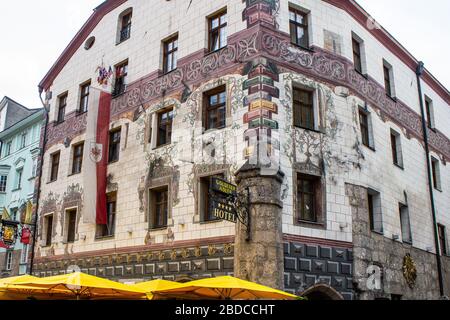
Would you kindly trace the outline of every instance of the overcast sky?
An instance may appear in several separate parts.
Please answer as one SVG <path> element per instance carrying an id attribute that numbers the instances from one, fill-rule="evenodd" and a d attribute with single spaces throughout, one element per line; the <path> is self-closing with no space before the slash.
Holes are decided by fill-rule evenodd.
<path id="1" fill-rule="evenodd" d="M 102 0 L 0 0 L 0 57 L 3 73 L 0 79 L 0 99 L 6 95 L 30 108 L 42 107 L 38 96 L 37 85 L 75 34 L 90 15 L 95 7 L 100 4 Z M 450 31 L 450 0 L 428 0 L 426 3 L 422 0 L 356 0 L 419 60 L 423 60 L 428 68 L 446 87 L 450 89 L 450 43 L 448 35 Z"/>

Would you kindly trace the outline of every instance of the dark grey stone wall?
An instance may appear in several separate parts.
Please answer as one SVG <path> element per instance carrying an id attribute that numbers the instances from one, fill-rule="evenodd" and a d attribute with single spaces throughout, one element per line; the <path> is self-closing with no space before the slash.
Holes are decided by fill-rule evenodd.
<path id="1" fill-rule="evenodd" d="M 353 259 L 353 254 L 352 249 L 294 242 L 286 242 L 284 245 L 284 268 L 285 272 L 284 277 L 286 291 L 300 295 L 305 291 L 318 284 L 324 284 L 331 287 L 341 294 L 344 299 L 349 300 L 353 300 L 352 281 L 353 267 L 352 263 Z"/>

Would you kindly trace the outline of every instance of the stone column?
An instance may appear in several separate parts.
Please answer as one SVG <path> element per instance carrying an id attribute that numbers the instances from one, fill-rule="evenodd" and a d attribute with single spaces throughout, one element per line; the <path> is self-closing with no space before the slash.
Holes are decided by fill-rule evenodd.
<path id="1" fill-rule="evenodd" d="M 281 189 L 284 175 L 280 170 L 276 175 L 263 176 L 259 167 L 246 164 L 241 168 L 236 177 L 238 187 L 238 191 L 245 191 L 248 187 L 250 192 L 250 240 L 247 242 L 247 234 L 245 226 L 239 222 L 236 227 L 235 252 L 235 261 L 234 272 L 236 277 L 246 280 L 259 283 L 273 288 L 284 289 L 284 261 L 282 231 L 282 212 Z"/>

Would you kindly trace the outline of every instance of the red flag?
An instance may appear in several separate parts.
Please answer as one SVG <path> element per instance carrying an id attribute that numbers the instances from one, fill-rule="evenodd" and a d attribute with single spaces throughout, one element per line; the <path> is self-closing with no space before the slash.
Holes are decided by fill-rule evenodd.
<path id="1" fill-rule="evenodd" d="M 28 228 L 23 228 L 22 231 L 21 239 L 21 243 L 27 245 L 30 243 L 31 235 L 31 230 Z"/>
<path id="2" fill-rule="evenodd" d="M 110 113 L 111 95 L 102 91 L 100 94 L 97 123 L 97 143 L 104 146 L 101 151 L 102 155 L 101 159 L 97 164 L 96 172 L 97 174 L 97 191 L 96 214 L 96 223 L 100 225 L 107 225 L 107 199 L 106 195 L 107 181 L 108 149 L 107 147 L 109 143 L 109 131 Z"/>

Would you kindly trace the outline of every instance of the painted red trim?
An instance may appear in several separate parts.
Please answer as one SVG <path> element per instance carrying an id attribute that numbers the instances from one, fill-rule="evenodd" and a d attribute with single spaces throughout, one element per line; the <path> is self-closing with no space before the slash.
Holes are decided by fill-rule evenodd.
<path id="1" fill-rule="evenodd" d="M 47 91 L 53 83 L 54 80 L 79 48 L 80 48 L 88 37 L 104 16 L 128 0 L 108 0 L 98 7 L 97 7 L 89 18 L 77 33 L 65 49 L 51 68 L 39 84 L 39 89 L 42 93 L 43 90 Z"/>
<path id="2" fill-rule="evenodd" d="M 98 111 L 97 130 L 97 143 L 102 144 L 102 157 L 100 161 L 96 166 L 97 191 L 96 212 L 96 223 L 99 225 L 107 225 L 107 198 L 106 194 L 107 184 L 107 176 L 109 137 L 110 108 L 111 100 L 111 95 L 101 91 Z"/>
<path id="3" fill-rule="evenodd" d="M 327 246 L 331 247 L 346 248 L 350 249 L 353 248 L 353 244 L 354 243 L 335 240 L 331 240 L 320 238 L 315 238 L 297 235 L 285 234 L 283 236 L 283 241 L 297 242 L 301 243 L 319 245 Z"/>

